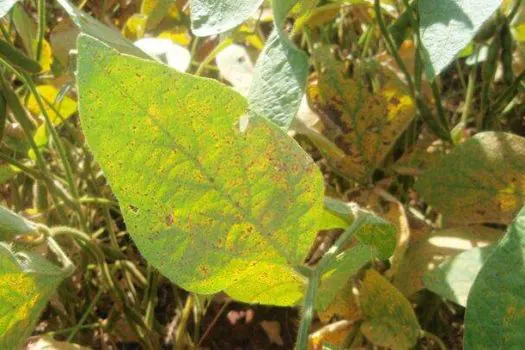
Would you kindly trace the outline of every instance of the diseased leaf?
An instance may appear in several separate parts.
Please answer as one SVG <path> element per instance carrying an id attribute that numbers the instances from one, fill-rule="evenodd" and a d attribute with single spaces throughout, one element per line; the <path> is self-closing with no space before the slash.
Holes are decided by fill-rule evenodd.
<path id="1" fill-rule="evenodd" d="M 403 294 L 409 296 L 421 290 L 425 287 L 423 283 L 423 279 L 424 275 L 433 270 L 448 259 L 471 249 L 485 247 L 497 241 L 502 235 L 501 231 L 483 226 L 478 225 L 476 226 L 465 226 L 436 231 L 426 235 L 417 240 L 411 240 L 409 247 L 397 273 L 394 278 L 393 283 Z"/>
<path id="2" fill-rule="evenodd" d="M 120 32 L 112 28 L 107 27 L 95 19 L 79 10 L 68 0 L 56 0 L 68 14 L 73 22 L 78 26 L 81 32 L 97 38 L 109 44 L 114 48 L 121 52 L 143 58 L 149 58 L 149 56 L 141 50 L 134 46 L 132 42 L 128 40 L 120 34 Z"/>
<path id="3" fill-rule="evenodd" d="M 164 65 L 120 54 L 91 37 L 81 36 L 79 40 L 78 82 L 82 125 L 89 145 L 119 200 L 128 229 L 143 255 L 166 276 L 182 287 L 198 293 L 209 294 L 224 290 L 234 298 L 242 301 L 291 306 L 302 297 L 304 278 L 293 269 L 302 263 L 318 230 L 344 225 L 344 221 L 326 211 L 323 204 L 324 185 L 321 173 L 308 155 L 289 137 L 271 123 L 257 116 L 247 119 L 248 106 L 244 98 L 231 89 L 215 81 L 190 76 L 169 69 Z"/>
<path id="4" fill-rule="evenodd" d="M 26 339 L 31 333 L 42 311 L 64 277 L 64 272 L 59 268 L 40 256 L 30 253 L 16 253 L 3 243 L 0 244 L 0 349 L 17 349 L 21 348 Z"/>
<path id="5" fill-rule="evenodd" d="M 292 121 L 299 109 L 302 97 L 304 93 L 308 72 L 308 57 L 305 52 L 296 47 L 287 36 L 283 29 L 285 19 L 288 13 L 296 2 L 296 0 L 273 0 L 272 5 L 274 16 L 275 27 L 257 61 L 254 71 L 254 76 L 248 98 L 251 110 L 256 114 L 269 119 L 284 130 L 288 130 Z"/>
<path id="6" fill-rule="evenodd" d="M 484 264 L 492 253 L 495 247 L 491 245 L 489 246 L 473 248 L 447 260 L 441 264 L 435 269 L 425 274 L 423 281 L 425 287 L 437 294 L 466 308 L 468 295 L 476 277 Z"/>
<path id="7" fill-rule="evenodd" d="M 443 214 L 445 222 L 465 225 L 475 223 L 494 223 L 509 224 L 513 217 L 525 201 L 525 139 L 519 136 L 508 133 L 498 132 L 484 132 L 476 135 L 457 147 L 449 154 L 445 156 L 433 167 L 420 177 L 415 186 L 416 190 L 420 193 L 427 202 Z"/>
<path id="8" fill-rule="evenodd" d="M 374 72 L 383 74 L 380 88 L 371 93 L 366 85 L 366 70 L 361 64 L 355 63 L 353 76 L 349 79 L 345 75 L 345 68 L 343 63 L 333 58 L 329 47 L 321 46 L 315 49 L 313 54 L 318 73 L 317 83 L 312 83 L 308 89 L 308 96 L 311 104 L 329 118 L 325 122 L 327 129 L 336 128 L 327 135 L 346 155 L 340 159 L 329 159 L 336 169 L 348 177 L 364 182 L 368 181 L 374 170 L 380 167 L 385 158 L 393 147 L 395 142 L 408 126 L 415 115 L 415 108 L 412 100 L 403 84 L 390 72 L 384 69 L 379 68 Z"/>
<path id="9" fill-rule="evenodd" d="M 368 270 L 366 273 L 360 295 L 360 299 L 364 320 L 361 326 L 361 331 L 370 341 L 376 345 L 386 347 L 393 349 L 408 349 L 413 347 L 416 343 L 420 334 L 420 327 L 418 321 L 410 303 L 400 292 L 375 270 Z"/>
<path id="10" fill-rule="evenodd" d="M 0 18 L 4 17 L 19 0 L 0 0 Z"/>
<path id="11" fill-rule="evenodd" d="M 309 336 L 309 349 L 313 350 L 338 349 L 343 343 L 347 335 L 352 328 L 356 326 L 352 321 L 342 320 L 337 322 L 327 325 L 316 331 Z"/>
<path id="12" fill-rule="evenodd" d="M 426 58 L 425 68 L 429 77 L 433 77 L 438 74 L 451 63 L 457 53 L 463 49 L 472 39 L 481 26 L 496 10 L 501 4 L 502 0 L 479 0 L 475 1 L 467 0 L 418 0 L 420 20 L 420 34 Z"/>
<path id="13" fill-rule="evenodd" d="M 197 36 L 209 36 L 221 33 L 229 30 L 239 25 L 255 12 L 264 0 L 191 0 L 191 12 L 192 32 Z"/>
<path id="14" fill-rule="evenodd" d="M 490 348 L 505 349 L 520 349 L 525 342 L 525 334 L 522 330 L 525 326 L 525 297 L 523 293 L 525 289 L 525 207 L 519 213 L 508 229 L 505 236 L 496 247 L 480 271 L 469 294 L 465 319 L 465 329 L 464 346 L 465 350 Z"/>

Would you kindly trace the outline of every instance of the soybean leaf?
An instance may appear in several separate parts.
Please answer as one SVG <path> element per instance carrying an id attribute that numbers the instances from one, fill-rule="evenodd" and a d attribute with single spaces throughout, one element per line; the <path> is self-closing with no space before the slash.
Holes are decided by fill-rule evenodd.
<path id="1" fill-rule="evenodd" d="M 28 234 L 33 232 L 36 230 L 36 226 L 31 222 L 9 210 L 5 208 L 0 206 L 0 241 L 7 241 L 11 240 L 15 236 Z"/>
<path id="2" fill-rule="evenodd" d="M 451 63 L 457 53 L 461 51 L 472 39 L 478 30 L 482 25 L 496 10 L 501 5 L 501 0 L 480 0 L 476 1 L 466 0 L 421 0 L 418 2 L 420 18 L 420 33 L 426 59 L 425 68 L 428 76 L 433 77 L 438 74 Z"/>
<path id="3" fill-rule="evenodd" d="M 147 16 L 146 25 L 146 29 L 150 30 L 155 28 L 162 20 L 166 15 L 170 7 L 175 4 L 175 0 L 142 0 L 141 6 L 140 13 Z"/>
<path id="4" fill-rule="evenodd" d="M 361 326 L 361 331 L 370 341 L 376 345 L 393 349 L 408 349 L 413 347 L 416 343 L 420 333 L 420 327 L 418 321 L 410 303 L 400 292 L 381 275 L 376 270 L 368 270 L 365 275 L 360 295 L 360 299 L 364 320 Z"/>
<path id="5" fill-rule="evenodd" d="M 209 36 L 221 33 L 229 30 L 239 25 L 255 12 L 264 0 L 192 0 L 191 5 L 191 18 L 192 32 L 197 36 Z"/>
<path id="6" fill-rule="evenodd" d="M 423 277 L 423 282 L 425 287 L 437 294 L 466 308 L 468 295 L 477 275 L 486 261 L 494 249 L 494 245 L 489 246 L 473 248 L 447 260 L 438 266 L 436 269 L 429 272 Z"/>
<path id="7" fill-rule="evenodd" d="M 415 187 L 428 203 L 443 213 L 445 222 L 466 224 L 475 223 L 494 223 L 509 224 L 525 200 L 525 139 L 519 136 L 508 133 L 498 132 L 484 132 L 476 135 L 457 147 L 449 154 L 443 157 L 439 162 L 420 177 Z"/>
<path id="8" fill-rule="evenodd" d="M 144 58 L 149 58 L 149 56 L 124 37 L 115 29 L 107 27 L 95 19 L 84 13 L 78 9 L 68 0 L 56 0 L 68 14 L 73 22 L 79 27 L 80 31 L 104 41 L 112 47 L 122 52 Z"/>
<path id="9" fill-rule="evenodd" d="M 374 170 L 380 166 L 394 145 L 396 140 L 403 133 L 415 116 L 415 108 L 411 98 L 406 88 L 392 72 L 378 68 L 374 71 L 380 79 L 380 87 L 372 93 L 366 84 L 366 67 L 355 64 L 353 76 L 348 79 L 345 75 L 345 68 L 342 62 L 335 60 L 327 46 L 321 46 L 314 49 L 313 55 L 318 73 L 318 81 L 309 85 L 307 93 L 310 103 L 324 115 L 329 137 L 345 154 L 341 159 L 328 159 L 338 171 L 347 176 L 362 182 L 367 182 Z"/>
<path id="10" fill-rule="evenodd" d="M 14 252 L 6 245 L 0 242 L 0 349 L 16 349 L 21 348 L 26 339 L 31 333 L 42 311 L 60 283 L 65 276 L 64 271 L 38 255 L 30 253 Z"/>
<path id="11" fill-rule="evenodd" d="M 525 326 L 525 297 L 523 293 L 525 286 L 525 207 L 519 213 L 513 222 L 509 227 L 505 236 L 496 247 L 493 253 L 488 259 L 479 273 L 469 294 L 465 319 L 465 330 L 464 345 L 465 349 L 495 348 L 500 349 L 517 349 L 522 347 L 525 341 L 525 335 L 522 331 Z"/>
<path id="12" fill-rule="evenodd" d="M 425 287 L 423 280 L 424 276 L 430 271 L 432 271 L 442 263 L 476 247 L 485 247 L 496 242 L 501 238 L 502 232 L 495 229 L 479 225 L 472 226 L 460 226 L 442 230 L 438 230 L 429 234 L 425 234 L 418 239 L 412 237 L 407 251 L 397 273 L 394 278 L 393 283 L 403 294 L 409 296 L 421 290 Z"/>
<path id="13" fill-rule="evenodd" d="M 161 64 L 121 54 L 94 38 L 83 35 L 79 39 L 79 60 L 78 69 L 79 107 L 83 129 L 89 145 L 105 174 L 120 203 L 127 226 L 136 244 L 148 261 L 174 282 L 187 289 L 198 293 L 209 294 L 224 290 L 233 297 L 243 301 L 282 305 L 294 304 L 302 296 L 304 279 L 295 269 L 301 265 L 318 230 L 344 225 L 342 219 L 325 211 L 323 200 L 324 187 L 322 175 L 311 159 L 293 140 L 271 123 L 260 117 L 245 118 L 249 108 L 245 99 L 233 90 L 213 80 L 194 77 L 172 70 Z"/>
<path id="14" fill-rule="evenodd" d="M 272 5 L 274 16 L 275 27 L 268 40 L 256 63 L 252 84 L 248 97 L 250 108 L 254 113 L 269 119 L 284 130 L 288 130 L 292 121 L 299 109 L 302 97 L 304 93 L 308 72 L 308 56 L 293 44 L 283 29 L 285 17 L 297 1 L 293 0 L 273 0 Z"/>
<path id="15" fill-rule="evenodd" d="M 11 9 L 19 0 L 0 0 L 0 18 L 1 18 L 7 14 Z"/>

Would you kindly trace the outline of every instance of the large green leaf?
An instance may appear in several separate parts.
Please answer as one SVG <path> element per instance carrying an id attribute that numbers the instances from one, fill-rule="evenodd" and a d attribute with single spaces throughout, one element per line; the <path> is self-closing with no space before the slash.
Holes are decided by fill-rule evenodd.
<path id="1" fill-rule="evenodd" d="M 60 283 L 65 276 L 64 271 L 38 255 L 30 253 L 14 252 L 6 245 L 0 242 L 0 349 L 17 349 L 21 348 L 26 339 L 31 333 L 42 311 Z"/>
<path id="2" fill-rule="evenodd" d="M 120 34 L 118 30 L 106 26 L 95 19 L 84 13 L 77 8 L 68 0 L 56 0 L 68 14 L 73 22 L 77 25 L 81 32 L 92 36 L 102 40 L 121 52 L 123 52 L 143 58 L 149 58 L 149 56 Z"/>
<path id="3" fill-rule="evenodd" d="M 264 0 L 191 0 L 191 12 L 192 32 L 198 36 L 209 36 L 224 32 L 233 28 L 239 25 L 255 12 Z"/>
<path id="4" fill-rule="evenodd" d="M 506 234 L 482 268 L 475 281 L 468 298 L 465 320 L 465 332 L 464 345 L 465 349 L 521 349 L 525 343 L 525 299 L 525 208 L 523 208 L 508 229 Z"/>
<path id="5" fill-rule="evenodd" d="M 426 288 L 443 297 L 465 307 L 467 303 L 467 298 L 471 288 L 477 276 L 483 265 L 487 260 L 494 249 L 494 246 L 490 246 L 473 248 L 447 260 L 441 264 L 435 269 L 427 273 L 423 278 L 423 282 Z"/>
<path id="6" fill-rule="evenodd" d="M 257 114 L 266 117 L 284 130 L 288 129 L 299 108 L 302 97 L 304 93 L 308 72 L 308 56 L 294 45 L 283 30 L 284 22 L 286 16 L 297 0 L 274 0 L 272 3 L 274 15 L 275 28 L 268 40 L 256 63 L 252 85 L 248 97 L 251 110 Z"/>
<path id="7" fill-rule="evenodd" d="M 501 5 L 501 0 L 479 0 L 475 1 L 467 0 L 420 0 L 418 3 L 419 6 L 421 39 L 423 44 L 427 63 L 425 67 L 429 76 L 433 77 L 438 74 L 449 65 L 459 51 L 461 51 L 472 39 L 481 26 L 495 11 Z"/>
<path id="8" fill-rule="evenodd" d="M 233 90 L 215 81 L 179 73 L 161 64 L 121 54 L 95 39 L 84 35 L 79 38 L 78 86 L 80 95 L 79 106 L 83 129 L 92 152 L 102 167 L 120 203 L 127 226 L 135 242 L 144 256 L 172 281 L 189 290 L 204 294 L 225 290 L 233 297 L 242 301 L 290 305 L 302 296 L 303 277 L 295 270 L 302 263 L 318 230 L 327 228 L 344 226 L 343 220 L 325 210 L 323 201 L 324 185 L 321 173 L 308 155 L 289 137 L 273 124 L 257 116 L 247 118 L 248 108 L 245 99 Z"/>
<path id="9" fill-rule="evenodd" d="M 19 0 L 0 0 L 0 18 L 1 18 L 7 14 L 11 9 Z"/>
<path id="10" fill-rule="evenodd" d="M 443 213 L 445 221 L 464 224 L 477 223 L 496 223 L 509 224 L 512 219 L 525 201 L 525 139 L 516 135 L 500 132 L 485 132 L 476 135 L 457 147 L 449 154 L 445 156 L 422 176 L 416 184 L 416 188 L 428 203 Z"/>

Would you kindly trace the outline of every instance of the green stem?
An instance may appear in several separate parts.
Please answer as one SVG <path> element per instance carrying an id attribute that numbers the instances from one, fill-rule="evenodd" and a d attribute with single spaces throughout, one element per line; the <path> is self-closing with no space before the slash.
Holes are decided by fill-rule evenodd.
<path id="1" fill-rule="evenodd" d="M 475 87 L 477 76 L 477 68 L 476 66 L 471 69 L 471 70 L 469 74 L 467 90 L 466 94 L 465 103 L 461 118 L 461 123 L 463 123 L 463 126 L 466 126 L 468 122 L 468 118 L 472 104 L 474 95 Z"/>
<path id="2" fill-rule="evenodd" d="M 36 57 L 37 61 L 40 61 L 45 33 L 46 25 L 46 13 L 45 0 L 38 0 L 38 14 L 39 20 L 38 25 L 37 40 Z"/>
<path id="3" fill-rule="evenodd" d="M 229 37 L 220 42 L 204 59 L 200 64 L 196 72 L 195 71 L 195 75 L 200 76 L 204 70 L 219 53 L 233 43 L 233 38 Z"/>
<path id="4" fill-rule="evenodd" d="M 308 346 L 308 337 L 311 324 L 313 319 L 315 308 L 315 304 L 317 293 L 317 289 L 319 284 L 320 278 L 320 270 L 316 267 L 312 272 L 308 279 L 307 288 L 305 298 L 303 304 L 302 316 L 299 328 L 298 333 L 297 341 L 295 347 L 296 350 L 306 350 Z"/>
<path id="5" fill-rule="evenodd" d="M 103 292 L 102 289 L 98 289 L 97 293 L 91 302 L 88 306 L 81 318 L 75 327 L 73 327 L 66 341 L 71 342 L 76 334 L 81 328 L 89 316 L 92 312 L 98 301 L 102 295 Z"/>

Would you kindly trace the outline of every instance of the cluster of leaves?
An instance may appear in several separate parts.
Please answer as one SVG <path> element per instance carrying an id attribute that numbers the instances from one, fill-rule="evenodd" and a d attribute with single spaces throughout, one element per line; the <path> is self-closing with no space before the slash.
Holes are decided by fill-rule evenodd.
<path id="1" fill-rule="evenodd" d="M 199 331 L 187 332 L 191 309 L 196 330 L 214 295 L 222 292 L 243 303 L 302 307 L 296 348 L 350 348 L 368 344 L 402 350 L 426 342 L 445 347 L 438 336 L 450 334 L 449 321 L 465 310 L 464 348 L 520 346 L 525 298 L 519 297 L 525 269 L 522 241 L 525 234 L 525 158 L 522 47 L 525 6 L 521 1 L 414 0 L 394 1 L 239 0 L 141 1 L 139 6 L 111 1 L 99 6 L 60 0 L 52 4 L 0 0 L 0 113 L 2 125 L 2 174 L 7 206 L 32 217 L 32 222 L 4 208 L 0 212 L 0 348 L 21 348 L 56 290 L 60 297 L 44 318 L 49 325 L 43 332 L 87 344 L 104 335 L 125 343 L 119 324 L 126 323 L 134 340 L 145 348 L 199 346 Z M 187 290 L 185 303 L 174 312 L 177 322 L 166 337 L 157 313 L 161 283 Z M 309 336 L 315 315 L 328 326 Z M 113 301 L 105 313 L 104 297 Z M 48 34 L 47 23 L 58 23 Z"/>

